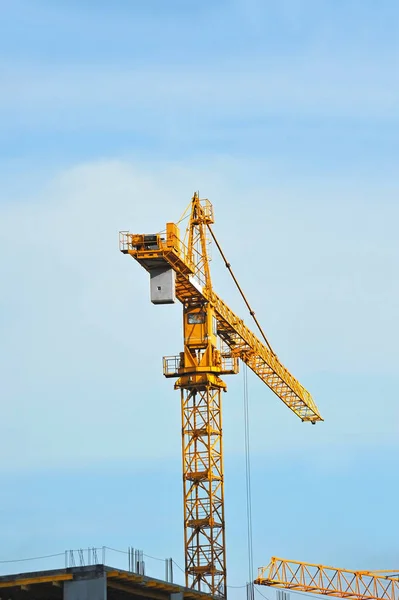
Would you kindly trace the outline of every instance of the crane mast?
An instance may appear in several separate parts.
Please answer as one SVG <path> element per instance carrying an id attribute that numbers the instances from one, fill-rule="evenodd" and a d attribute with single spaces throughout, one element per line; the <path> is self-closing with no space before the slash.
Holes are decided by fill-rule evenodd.
<path id="1" fill-rule="evenodd" d="M 212 204 L 206 199 L 202 199 L 195 193 L 187 210 L 189 219 L 185 237 L 181 239 L 178 226 L 174 223 L 166 223 L 166 236 L 159 234 L 134 234 L 124 231 L 120 232 L 120 251 L 130 255 L 150 273 L 151 300 L 155 304 L 169 304 L 179 300 L 183 306 L 184 350 L 177 356 L 168 356 L 163 359 L 164 376 L 177 378 L 175 389 L 180 389 L 181 399 L 184 509 L 185 571 L 187 586 L 225 598 L 227 594 L 222 428 L 222 392 L 226 392 L 226 385 L 220 376 L 238 373 L 239 358 L 245 362 L 302 421 L 316 422 L 322 419 L 311 396 L 281 363 L 276 355 L 254 335 L 213 290 L 211 280 L 208 249 L 210 228 L 214 221 Z"/>
<path id="2" fill-rule="evenodd" d="M 225 596 L 226 576 L 223 463 L 222 458 L 222 403 L 221 392 L 226 390 L 226 385 L 220 377 L 222 370 L 221 357 L 217 345 L 217 323 L 213 306 L 203 298 L 195 296 L 184 300 L 183 311 L 184 350 L 180 358 L 178 370 L 179 378 L 174 387 L 181 390 L 183 478 L 184 492 L 184 521 L 185 567 L 189 585 L 194 588 L 207 590 L 221 596 Z M 213 222 L 213 212 L 209 202 L 202 205 L 196 195 L 192 201 L 188 240 L 188 258 L 194 267 L 195 274 L 206 290 L 211 291 L 211 281 L 207 248 L 208 241 L 206 226 Z"/>

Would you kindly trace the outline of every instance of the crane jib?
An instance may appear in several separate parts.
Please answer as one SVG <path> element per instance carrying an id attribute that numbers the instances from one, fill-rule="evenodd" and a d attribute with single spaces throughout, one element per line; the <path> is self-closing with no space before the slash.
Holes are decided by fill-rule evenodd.
<path id="1" fill-rule="evenodd" d="M 170 278 L 169 288 L 172 284 L 172 271 L 175 275 L 174 283 L 175 289 L 169 294 L 184 304 L 189 299 L 197 297 L 213 305 L 218 318 L 218 333 L 230 348 L 233 354 L 245 362 L 248 366 L 302 421 L 314 422 L 323 420 L 310 394 L 294 377 L 279 360 L 251 331 L 240 318 L 235 315 L 222 299 L 213 292 L 209 293 L 197 283 L 193 277 L 194 271 L 174 248 L 166 249 L 162 247 L 149 250 L 137 250 L 131 249 L 126 252 L 132 255 L 150 274 L 161 272 L 164 277 Z"/>

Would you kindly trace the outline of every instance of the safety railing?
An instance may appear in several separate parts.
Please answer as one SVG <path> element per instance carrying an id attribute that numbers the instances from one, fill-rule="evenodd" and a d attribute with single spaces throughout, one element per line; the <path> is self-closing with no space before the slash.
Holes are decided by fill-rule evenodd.
<path id="1" fill-rule="evenodd" d="M 221 373 L 224 374 L 237 374 L 239 371 L 239 361 L 238 357 L 228 356 L 223 356 L 222 354 L 221 361 Z"/>
<path id="2" fill-rule="evenodd" d="M 175 356 L 171 356 L 163 357 L 163 373 L 165 377 L 177 377 L 179 374 L 179 370 L 182 366 L 182 361 L 180 355 Z"/>
<path id="3" fill-rule="evenodd" d="M 120 251 L 125 252 L 132 248 L 130 233 L 129 231 L 120 231 L 119 234 L 119 247 Z"/>

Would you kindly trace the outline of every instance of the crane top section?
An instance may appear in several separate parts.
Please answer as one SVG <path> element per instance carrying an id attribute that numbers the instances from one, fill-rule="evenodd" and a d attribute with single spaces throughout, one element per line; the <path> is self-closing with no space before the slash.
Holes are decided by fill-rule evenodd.
<path id="1" fill-rule="evenodd" d="M 120 252 L 130 255 L 150 273 L 151 285 L 151 298 L 154 304 L 164 304 L 173 303 L 177 299 L 184 305 L 211 306 L 216 317 L 217 335 L 227 346 L 232 357 L 239 358 L 248 365 L 289 408 L 303 421 L 317 422 L 323 420 L 310 394 L 282 364 L 276 354 L 259 339 L 213 290 L 210 271 L 210 256 L 209 251 L 210 239 L 209 232 L 215 237 L 209 226 L 214 222 L 212 205 L 207 199 L 203 200 L 195 193 L 190 203 L 179 222 L 188 216 L 188 225 L 182 240 L 178 225 L 172 222 L 166 223 L 166 231 L 162 233 L 134 234 L 127 231 L 120 231 Z"/>
<path id="2" fill-rule="evenodd" d="M 132 234 L 128 232 L 120 232 L 120 251 L 129 254 L 134 258 L 151 274 L 156 269 L 162 268 L 173 269 L 175 273 L 183 275 L 188 279 L 201 295 L 212 290 L 209 266 L 210 259 L 208 250 L 210 242 L 207 233 L 207 226 L 214 223 L 213 207 L 208 199 L 199 199 L 198 195 L 194 193 L 194 197 L 179 221 L 180 222 L 187 217 L 188 209 L 190 209 L 190 216 L 188 225 L 183 240 L 180 236 L 180 230 L 177 224 L 171 222 L 166 224 L 166 229 L 164 233 L 139 234 Z M 183 301 L 193 293 L 191 289 L 188 296 L 179 288 L 178 300 Z"/>

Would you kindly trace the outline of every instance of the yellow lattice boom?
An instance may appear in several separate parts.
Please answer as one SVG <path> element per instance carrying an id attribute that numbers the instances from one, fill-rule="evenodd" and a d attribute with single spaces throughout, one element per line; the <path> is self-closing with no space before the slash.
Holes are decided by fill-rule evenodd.
<path id="1" fill-rule="evenodd" d="M 255 584 L 287 589 L 342 598 L 350 598 L 358 600 L 399 600 L 399 571 L 354 571 L 273 557 L 268 566 L 260 568 Z"/>

